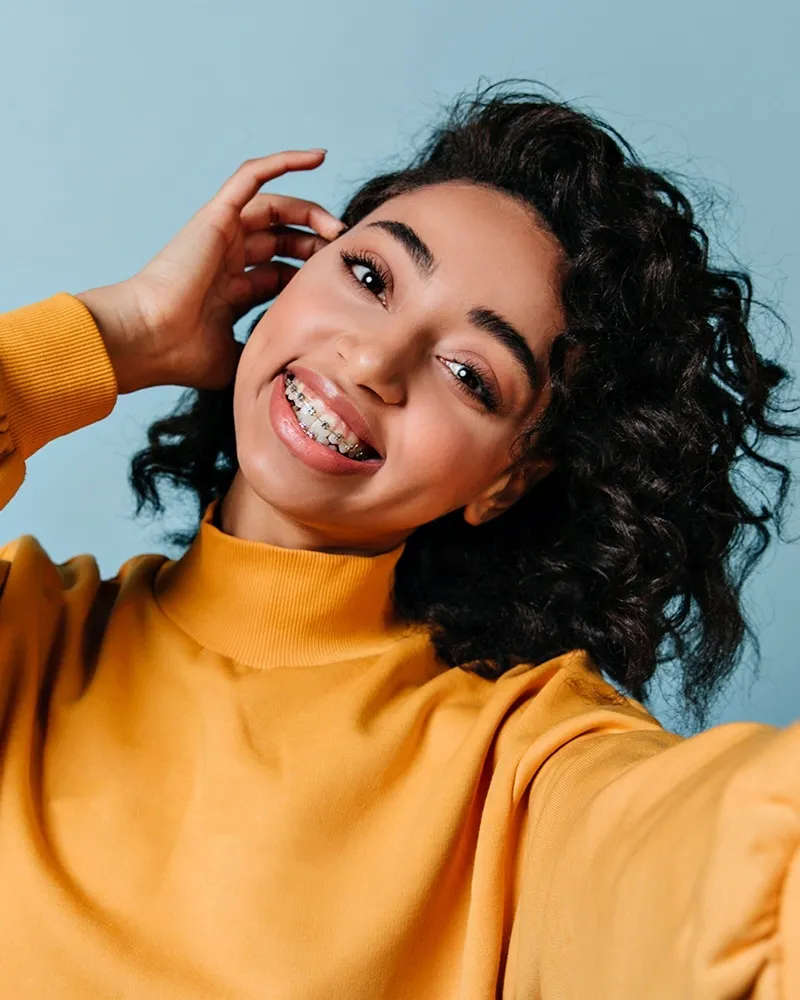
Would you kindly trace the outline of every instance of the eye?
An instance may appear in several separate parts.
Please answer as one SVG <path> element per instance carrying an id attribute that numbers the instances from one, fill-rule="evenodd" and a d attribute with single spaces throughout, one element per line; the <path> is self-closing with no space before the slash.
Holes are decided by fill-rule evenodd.
<path id="1" fill-rule="evenodd" d="M 382 263 L 368 251 L 347 251 L 342 250 L 339 255 L 346 274 L 362 293 L 365 291 L 385 305 L 383 297 L 391 287 L 391 275 Z M 499 396 L 492 383 L 491 376 L 474 362 L 469 364 L 451 359 L 440 358 L 449 369 L 458 389 L 479 402 L 488 413 L 496 413 L 499 407 Z"/>
<path id="2" fill-rule="evenodd" d="M 390 284 L 390 276 L 387 270 L 377 259 L 367 252 L 353 252 L 341 251 L 340 257 L 347 274 L 358 286 L 360 290 L 365 290 L 381 301 L 380 296 L 384 295 Z"/>
<path id="3" fill-rule="evenodd" d="M 499 403 L 497 393 L 491 383 L 490 377 L 475 364 L 469 364 L 449 359 L 442 358 L 446 366 L 450 370 L 458 388 L 463 392 L 468 393 L 479 401 L 489 413 L 494 413 L 498 410 Z"/>

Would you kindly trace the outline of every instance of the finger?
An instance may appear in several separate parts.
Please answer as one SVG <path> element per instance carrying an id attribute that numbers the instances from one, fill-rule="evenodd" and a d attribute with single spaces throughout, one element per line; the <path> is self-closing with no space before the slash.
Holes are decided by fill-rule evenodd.
<path id="1" fill-rule="evenodd" d="M 222 202 L 241 211 L 265 183 L 291 171 L 315 169 L 322 163 L 325 155 L 324 150 L 310 150 L 300 151 L 294 150 L 281 152 L 245 161 L 239 168 L 222 186 L 212 200 Z"/>
<path id="2" fill-rule="evenodd" d="M 231 280 L 230 289 L 231 298 L 245 311 L 257 305 L 268 301 L 278 295 L 300 269 L 284 261 L 275 261 L 268 264 L 258 265 L 242 273 Z"/>
<path id="3" fill-rule="evenodd" d="M 327 241 L 316 234 L 285 227 L 277 227 L 271 230 L 262 230 L 248 235 L 244 240 L 245 260 L 246 266 L 267 262 L 275 256 L 306 260 L 319 250 L 329 245 Z"/>
<path id="4" fill-rule="evenodd" d="M 334 239 L 342 230 L 345 224 L 317 203 L 303 199 L 277 194 L 256 194 L 241 212 L 240 218 L 246 232 L 262 230 L 274 225 L 302 225 L 314 230 L 326 239 Z"/>

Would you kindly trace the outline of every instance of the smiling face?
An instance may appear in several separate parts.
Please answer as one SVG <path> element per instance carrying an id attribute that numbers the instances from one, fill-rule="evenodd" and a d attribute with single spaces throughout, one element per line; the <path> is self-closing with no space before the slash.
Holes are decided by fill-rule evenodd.
<path id="1" fill-rule="evenodd" d="M 307 261 L 269 308 L 248 339 L 238 367 L 234 393 L 234 412 L 239 470 L 223 506 L 223 517 L 235 522 L 234 534 L 294 547 L 367 554 L 389 551 L 422 525 L 460 507 L 473 525 L 500 513 L 550 469 L 543 463 L 513 464 L 511 450 L 516 439 L 548 402 L 546 363 L 551 342 L 563 326 L 559 277 L 563 256 L 557 240 L 536 223 L 531 213 L 506 194 L 463 181 L 425 187 L 390 199 Z M 341 416 L 354 431 L 358 414 L 382 459 L 358 463 L 311 441 L 302 431 L 284 394 L 286 369 L 300 379 L 305 396 L 330 401 L 329 413 Z"/>

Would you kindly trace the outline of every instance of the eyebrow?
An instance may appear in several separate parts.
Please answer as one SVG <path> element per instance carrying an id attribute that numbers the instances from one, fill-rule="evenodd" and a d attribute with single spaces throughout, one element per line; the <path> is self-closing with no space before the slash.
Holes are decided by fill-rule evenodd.
<path id="1" fill-rule="evenodd" d="M 541 384 L 541 370 L 529 345 L 519 330 L 509 321 L 492 309 L 477 305 L 468 311 L 467 318 L 471 325 L 489 334 L 510 352 L 527 377 L 532 392 L 536 394 Z M 396 220 L 377 220 L 368 224 L 367 228 L 376 228 L 387 232 L 406 252 L 422 278 L 428 279 L 439 265 L 432 251 L 415 230 L 407 224 Z"/>

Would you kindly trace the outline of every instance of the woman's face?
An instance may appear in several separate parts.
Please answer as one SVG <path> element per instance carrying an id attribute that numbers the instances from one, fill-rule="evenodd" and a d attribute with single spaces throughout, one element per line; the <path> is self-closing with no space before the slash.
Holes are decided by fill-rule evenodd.
<path id="1" fill-rule="evenodd" d="M 423 524 L 461 507 L 470 524 L 499 514 L 548 470 L 544 465 L 513 466 L 510 451 L 515 439 L 548 401 L 546 361 L 550 344 L 563 325 L 559 285 L 560 247 L 515 200 L 499 192 L 462 181 L 426 187 L 391 199 L 308 260 L 272 304 L 250 336 L 237 369 L 234 406 L 239 472 L 223 507 L 223 516 L 236 519 L 236 533 L 293 547 L 370 554 L 390 550 Z M 328 418 L 342 418 L 360 439 L 369 438 L 382 457 L 360 463 L 314 441 L 303 431 L 285 392 L 287 370 L 295 375 L 294 387 L 316 402 L 316 415 L 299 415 L 308 426 L 323 408 L 330 432 L 347 430 Z"/>

